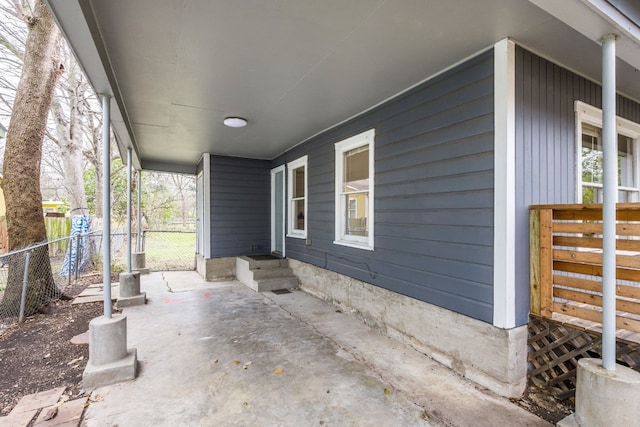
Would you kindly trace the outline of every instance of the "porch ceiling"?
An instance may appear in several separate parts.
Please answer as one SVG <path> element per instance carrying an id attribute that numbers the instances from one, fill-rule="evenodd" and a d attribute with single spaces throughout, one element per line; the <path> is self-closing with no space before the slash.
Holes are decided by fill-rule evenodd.
<path id="1" fill-rule="evenodd" d="M 503 38 L 508 37 L 594 80 L 600 80 L 600 45 L 527 0 L 449 0 L 445 1 L 389 0 L 243 0 L 225 1 L 193 0 L 47 0 L 97 92 L 114 94 L 112 121 L 121 146 L 134 145 L 136 167 L 192 173 L 203 152 L 227 155 L 270 159 L 303 140 L 394 95 Z M 639 100 L 638 71 L 625 61 L 619 61 L 619 90 Z M 246 128 L 232 129 L 221 124 L 225 116 L 242 116 L 250 122 Z"/>

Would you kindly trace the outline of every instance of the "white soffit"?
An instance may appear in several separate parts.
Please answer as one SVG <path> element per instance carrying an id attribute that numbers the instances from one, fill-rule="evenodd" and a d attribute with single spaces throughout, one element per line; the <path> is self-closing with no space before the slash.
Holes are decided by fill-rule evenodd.
<path id="1" fill-rule="evenodd" d="M 562 21 L 593 41 L 599 43 L 604 35 L 615 34 L 619 37 L 616 44 L 616 56 L 637 69 L 640 69 L 640 29 L 637 24 L 632 21 L 605 0 L 529 0 L 534 4 Z"/>

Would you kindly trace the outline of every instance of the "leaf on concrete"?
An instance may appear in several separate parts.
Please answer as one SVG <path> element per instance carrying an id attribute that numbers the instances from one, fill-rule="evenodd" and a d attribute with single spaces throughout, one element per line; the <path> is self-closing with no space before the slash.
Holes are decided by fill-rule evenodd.
<path id="1" fill-rule="evenodd" d="M 48 410 L 44 417 L 44 420 L 47 421 L 52 419 L 56 417 L 58 413 L 58 408 L 59 407 L 55 406 L 54 407 Z"/>
<path id="2" fill-rule="evenodd" d="M 236 365 L 240 365 L 241 362 L 238 360 L 234 360 L 233 364 L 234 363 Z"/>
<path id="3" fill-rule="evenodd" d="M 219 363 L 219 359 L 216 358 L 213 362 L 213 364 L 215 364 Z"/>
<path id="4" fill-rule="evenodd" d="M 280 368 L 276 368 L 278 369 L 275 369 L 274 373 L 276 374 L 280 374 L 285 371 L 283 370 L 285 369 Z"/>
<path id="5" fill-rule="evenodd" d="M 387 395 L 391 394 L 390 393 L 390 390 L 386 388 L 384 390 L 384 394 Z"/>
<path id="6" fill-rule="evenodd" d="M 94 402 L 99 402 L 104 400 L 104 395 L 96 394 L 97 395 L 92 395 L 89 397 L 89 401 Z"/>

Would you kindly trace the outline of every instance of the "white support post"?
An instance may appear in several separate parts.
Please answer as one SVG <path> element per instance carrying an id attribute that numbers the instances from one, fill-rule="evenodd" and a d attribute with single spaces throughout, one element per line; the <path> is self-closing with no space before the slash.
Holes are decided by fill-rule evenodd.
<path id="1" fill-rule="evenodd" d="M 516 298 L 515 289 L 515 163 L 516 156 L 515 151 L 515 43 L 511 40 L 505 39 L 495 44 L 494 55 L 495 114 L 494 119 L 495 134 L 494 153 L 494 270 L 493 325 L 505 329 L 510 329 L 516 326 L 515 302 Z"/>
<path id="2" fill-rule="evenodd" d="M 137 223 L 136 246 L 136 252 L 142 252 L 142 218 L 141 209 L 142 187 L 142 170 L 139 170 L 137 177 Z"/>
<path id="3" fill-rule="evenodd" d="M 132 189 L 132 151 L 131 147 L 128 147 L 127 152 L 127 274 L 132 272 L 132 226 L 132 199 L 131 195 Z"/>
<path id="4" fill-rule="evenodd" d="M 603 125 L 602 129 L 603 139 L 603 297 L 603 327 L 602 340 L 603 366 L 606 370 L 614 371 L 616 364 L 616 218 L 617 188 L 618 182 L 616 112 L 616 64 L 615 35 L 608 35 L 603 38 L 602 44 L 603 80 L 602 89 L 603 111 Z"/>
<path id="5" fill-rule="evenodd" d="M 102 95 L 103 118 L 102 127 L 103 157 L 103 261 L 104 309 L 104 318 L 112 318 L 111 293 L 111 253 L 110 236 L 111 232 L 110 187 L 110 169 L 111 164 L 110 151 L 110 96 L 106 95 Z"/>

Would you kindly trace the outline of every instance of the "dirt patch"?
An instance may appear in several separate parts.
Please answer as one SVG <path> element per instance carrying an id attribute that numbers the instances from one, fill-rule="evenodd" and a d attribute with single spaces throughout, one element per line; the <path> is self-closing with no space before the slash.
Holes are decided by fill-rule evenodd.
<path id="1" fill-rule="evenodd" d="M 521 399 L 512 399 L 512 402 L 554 425 L 567 416 L 574 412 L 574 404 L 569 400 L 562 402 L 558 400 L 548 392 L 530 383 Z"/>
<path id="2" fill-rule="evenodd" d="M 63 386 L 67 388 L 66 393 L 74 398 L 81 395 L 80 384 L 89 353 L 88 345 L 75 345 L 70 343 L 71 338 L 88 330 L 89 321 L 103 314 L 103 303 L 91 303 L 72 305 L 70 301 L 56 301 L 45 307 L 41 313 L 28 317 L 23 324 L 13 326 L 0 335 L 0 365 L 2 369 L 0 380 L 0 415 L 6 415 L 15 405 L 22 396 Z M 100 274 L 81 278 L 77 282 L 65 289 L 65 294 L 73 297 L 77 295 L 90 284 L 102 282 Z"/>

